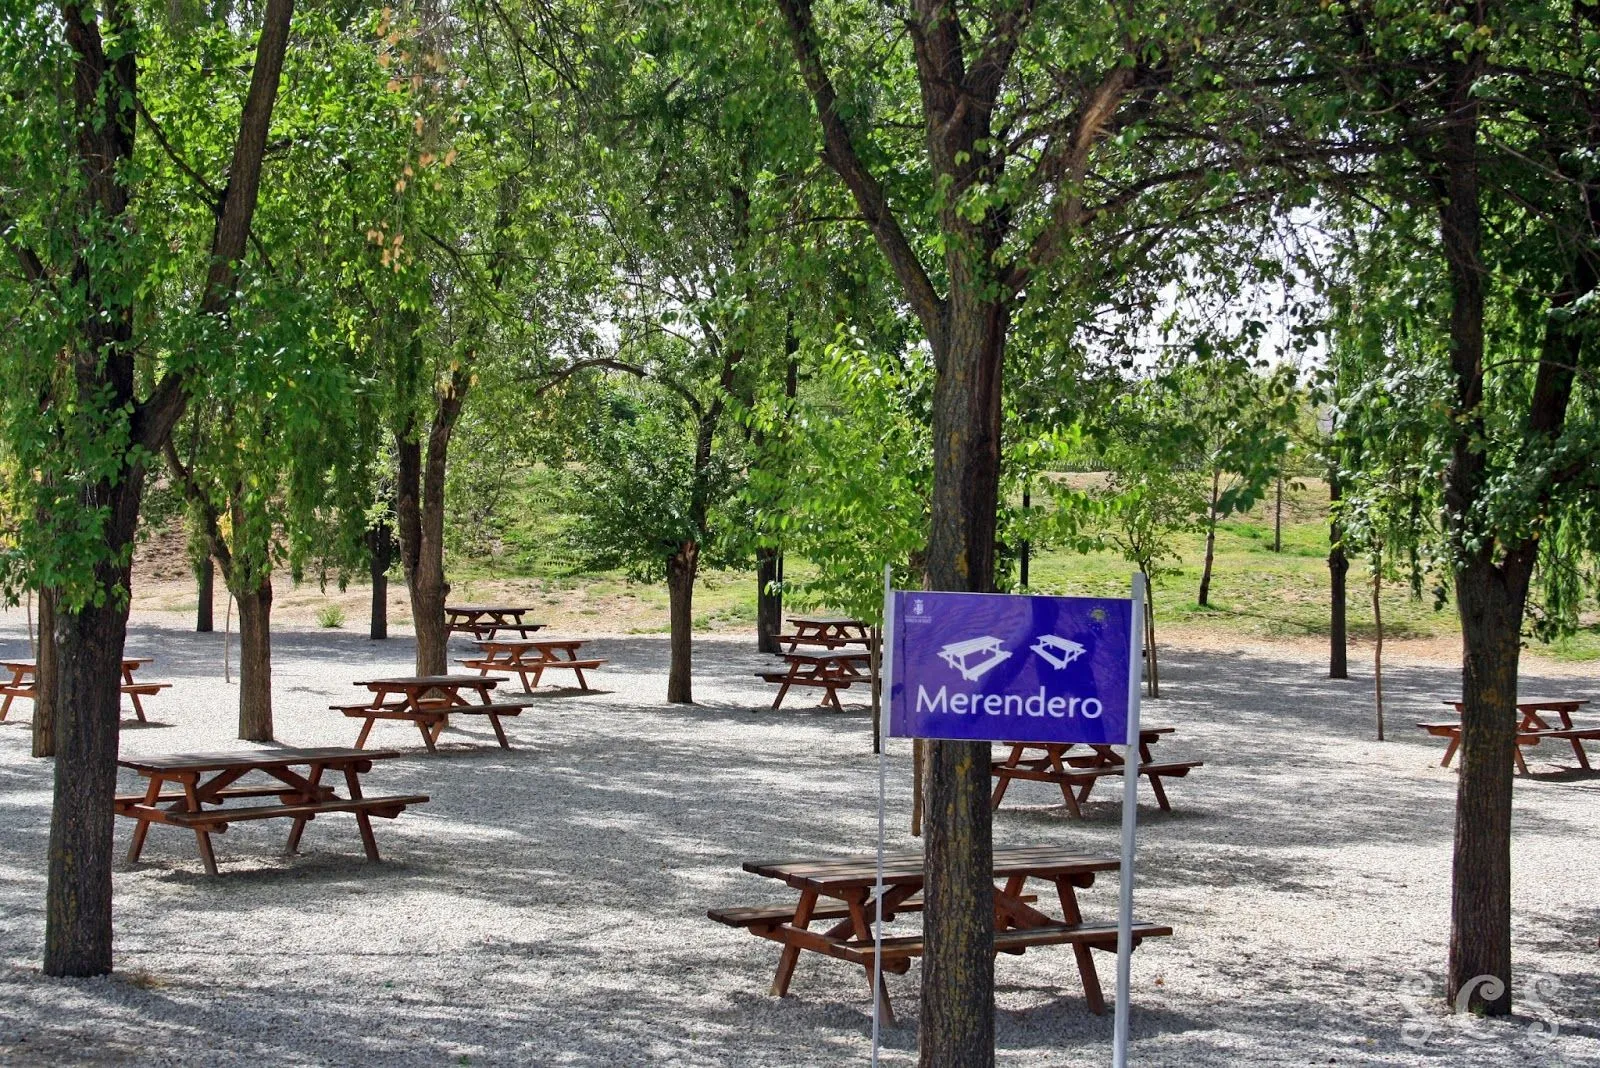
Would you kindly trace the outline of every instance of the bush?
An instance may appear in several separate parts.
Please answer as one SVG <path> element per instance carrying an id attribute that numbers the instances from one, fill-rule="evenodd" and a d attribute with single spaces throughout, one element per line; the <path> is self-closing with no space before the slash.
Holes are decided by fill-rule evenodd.
<path id="1" fill-rule="evenodd" d="M 319 626 L 326 629 L 342 627 L 345 621 L 345 614 L 342 608 L 336 604 L 327 604 L 318 610 L 316 618 Z"/>

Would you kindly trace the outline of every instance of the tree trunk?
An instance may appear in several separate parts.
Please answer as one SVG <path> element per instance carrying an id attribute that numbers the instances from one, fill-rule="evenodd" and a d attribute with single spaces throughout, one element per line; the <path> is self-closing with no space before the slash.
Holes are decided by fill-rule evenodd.
<path id="1" fill-rule="evenodd" d="M 993 906 L 990 743 L 931 740 L 926 743 L 928 776 L 924 836 L 925 900 L 920 1062 L 924 1066 L 981 1066 L 994 1064 Z M 927 572 L 932 590 L 993 591 L 1000 449 L 1002 367 L 1008 315 L 1004 305 L 979 303 L 970 288 L 953 283 L 944 344 L 936 347 L 937 369 L 933 406 L 934 476 Z"/>
<path id="2" fill-rule="evenodd" d="M 1377 722 L 1377 740 L 1385 741 L 1385 731 L 1383 693 L 1382 658 L 1384 635 L 1381 609 L 1382 563 L 1381 554 L 1374 559 L 1371 581 L 1371 600 L 1375 627 L 1374 664 L 1375 694 L 1375 703 Z"/>
<path id="3" fill-rule="evenodd" d="M 44 587 L 39 590 L 38 605 L 38 645 L 36 663 L 36 692 L 32 730 L 32 755 L 36 757 L 50 757 L 56 754 L 55 726 L 59 667 L 57 651 L 55 602 L 56 596 L 54 588 Z"/>
<path id="4" fill-rule="evenodd" d="M 1205 551 L 1203 569 L 1196 603 L 1201 607 L 1207 607 L 1209 603 L 1209 592 L 1213 568 L 1216 528 L 1218 517 L 1217 512 L 1220 487 L 1220 471 L 1214 471 L 1213 480 L 1207 515 Z"/>
<path id="5" fill-rule="evenodd" d="M 270 621 L 273 593 L 270 574 L 253 590 L 244 591 L 236 595 L 239 608 L 240 669 L 239 710 L 239 739 L 262 742 L 273 740 L 270 637 Z"/>
<path id="6" fill-rule="evenodd" d="M 369 557 L 371 592 L 369 639 L 374 640 L 385 640 L 387 636 L 387 578 L 392 559 L 393 544 L 389 525 L 385 522 L 373 527 L 369 533 Z"/>
<path id="7" fill-rule="evenodd" d="M 444 611 L 449 591 L 443 564 L 447 450 L 471 379 L 466 366 L 453 373 L 445 390 L 435 396 L 435 410 L 425 448 L 409 418 L 397 434 L 398 472 L 396 495 L 396 513 L 403 567 L 410 597 L 416 639 L 415 668 L 418 675 L 446 675 L 448 631 Z M 407 359 L 421 360 L 421 341 L 413 335 Z"/>
<path id="8" fill-rule="evenodd" d="M 1283 479 L 1281 475 L 1276 479 L 1275 502 L 1274 535 L 1273 551 L 1281 554 L 1282 505 L 1283 501 Z"/>
<path id="9" fill-rule="evenodd" d="M 59 662 L 57 705 L 69 711 L 56 721 L 57 754 L 49 852 L 44 973 L 51 976 L 84 977 L 105 974 L 112 970 L 112 855 L 123 652 L 128 609 L 109 597 L 103 605 L 56 613 Z"/>
<path id="10" fill-rule="evenodd" d="M 1146 649 L 1147 661 L 1148 693 L 1151 698 L 1159 698 L 1159 665 L 1156 638 L 1156 625 L 1153 604 L 1153 592 L 1147 573 L 1145 579 L 1146 598 L 1145 609 Z"/>
<path id="11" fill-rule="evenodd" d="M 667 580 L 669 588 L 670 620 L 670 661 L 667 697 L 669 703 L 692 704 L 692 595 L 698 564 L 699 544 L 693 541 L 685 541 L 667 563 Z"/>
<path id="12" fill-rule="evenodd" d="M 758 651 L 765 653 L 776 654 L 781 652 L 781 644 L 776 637 L 782 630 L 782 592 L 769 588 L 781 580 L 781 552 L 775 547 L 760 547 L 756 553 L 756 566 L 758 590 L 757 609 Z"/>
<path id="13" fill-rule="evenodd" d="M 1019 548 L 1019 589 L 1025 593 L 1030 587 L 1031 543 L 1025 538 L 1020 541 Z M 1025 521 L 1031 507 L 1031 497 L 1030 486 L 1025 482 L 1022 492 L 1022 509 Z"/>
<path id="14" fill-rule="evenodd" d="M 1459 755 L 1447 996 L 1456 1008 L 1495 1015 L 1511 1012 L 1511 864 L 1510 849 L 1520 624 L 1526 596 L 1526 583 L 1511 579 L 1481 558 L 1457 571 L 1456 591 L 1464 642 L 1462 729 Z"/>
<path id="15" fill-rule="evenodd" d="M 1330 529 L 1330 551 L 1327 559 L 1330 576 L 1330 646 L 1329 679 L 1348 679 L 1346 585 L 1349 563 L 1344 549 L 1342 525 L 1337 518 L 1337 506 L 1342 498 L 1342 488 L 1336 468 L 1329 473 L 1328 484 L 1331 508 Z"/>
<path id="16" fill-rule="evenodd" d="M 196 564 L 196 571 L 198 596 L 196 620 L 196 633 L 212 633 L 214 628 L 213 617 L 215 565 L 211 557 L 208 555 Z"/>

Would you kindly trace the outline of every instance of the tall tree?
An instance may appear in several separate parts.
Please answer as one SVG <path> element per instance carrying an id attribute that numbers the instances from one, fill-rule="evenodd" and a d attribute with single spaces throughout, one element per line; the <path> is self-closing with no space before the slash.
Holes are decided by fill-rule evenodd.
<path id="1" fill-rule="evenodd" d="M 1456 1006 L 1498 1015 L 1511 1011 L 1511 803 L 1519 643 L 1541 559 L 1550 562 L 1553 532 L 1587 529 L 1600 445 L 1592 428 L 1596 288 L 1600 286 L 1600 188 L 1592 161 L 1600 146 L 1600 83 L 1592 60 L 1600 37 L 1600 8 L 1589 2 L 1528 6 L 1479 1 L 1447 9 L 1405 9 L 1363 4 L 1314 17 L 1317 71 L 1306 83 L 1336 84 L 1342 96 L 1320 99 L 1321 115 L 1340 115 L 1329 137 L 1347 144 L 1356 132 L 1371 165 L 1328 175 L 1327 187 L 1357 220 L 1352 260 L 1359 298 L 1342 309 L 1346 319 L 1363 323 L 1387 308 L 1420 339 L 1405 350 L 1437 367 L 1447 383 L 1437 442 L 1443 463 L 1442 551 L 1447 558 L 1463 632 L 1462 755 L 1458 783 L 1447 995 Z M 1591 552 L 1596 543 L 1586 534 L 1575 541 Z"/>
<path id="2" fill-rule="evenodd" d="M 44 971 L 57 976 L 95 976 L 111 969 L 111 848 L 122 655 L 128 608 L 129 563 L 147 465 L 167 441 L 201 365 L 189 353 L 174 352 L 159 366 L 140 350 L 152 330 L 139 305 L 164 260 L 163 243 L 178 237 L 150 230 L 142 219 L 141 152 L 156 151 L 158 126 L 140 90 L 141 45 L 161 40 L 134 5 L 112 2 L 100 10 L 64 2 L 55 9 L 13 2 L 0 9 L 0 69 L 7 159 L 27 160 L 19 181 L 0 197 L 0 233 L 21 277 L 5 279 L 7 304 L 40 332 L 26 345 L 5 346 L 6 425 L 30 485 L 40 519 L 23 530 L 29 568 L 58 591 L 57 760 L 50 847 Z M 289 37 L 293 0 L 267 0 L 232 135 L 226 179 L 217 183 L 209 245 L 181 315 L 196 334 L 224 333 L 252 223 L 280 74 Z M 152 136 L 140 145 L 141 118 Z"/>
<path id="3" fill-rule="evenodd" d="M 1139 137 L 1145 121 L 1162 105 L 1205 98 L 1215 79 L 1194 76 L 1196 50 L 1210 48 L 1218 18 L 1233 16 L 1200 4 L 1184 11 L 1071 10 L 1017 1 L 995 5 L 923 0 L 895 6 L 778 0 L 800 76 L 813 98 L 825 159 L 850 192 L 927 340 L 936 370 L 932 416 L 934 477 L 926 568 L 932 589 L 987 591 L 994 587 L 1003 358 L 1018 309 L 1056 287 L 1077 290 L 1072 307 L 1093 307 L 1081 294 L 1106 284 L 1179 224 L 1192 225 L 1234 202 L 1231 189 L 1190 192 L 1164 225 L 1129 225 L 1130 214 L 1189 179 L 1229 169 L 1178 139 Z M 928 871 L 921 1051 L 923 1064 L 984 1064 L 993 1062 L 993 923 L 987 743 L 931 742 L 925 863 Z M 1241 40 L 1236 54 L 1207 60 L 1250 65 L 1250 46 Z"/>

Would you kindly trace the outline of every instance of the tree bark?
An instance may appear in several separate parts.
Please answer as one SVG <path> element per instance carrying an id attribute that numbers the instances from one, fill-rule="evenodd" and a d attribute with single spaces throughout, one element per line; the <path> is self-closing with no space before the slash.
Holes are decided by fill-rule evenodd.
<path id="1" fill-rule="evenodd" d="M 403 568 L 408 586 L 416 638 L 415 669 L 418 675 L 446 675 L 448 636 L 444 611 L 449 591 L 443 563 L 447 451 L 471 380 L 465 366 L 452 374 L 445 389 L 437 395 L 425 449 L 409 417 L 396 435 L 398 463 L 396 513 Z M 421 339 L 412 337 L 409 358 L 421 361 Z"/>
<path id="2" fill-rule="evenodd" d="M 1020 541 L 1019 548 L 1019 587 L 1021 591 L 1026 592 L 1030 585 L 1031 543 L 1025 538 Z M 1025 519 L 1031 507 L 1031 499 L 1030 486 L 1025 482 L 1022 492 L 1022 509 Z"/>
<path id="3" fill-rule="evenodd" d="M 374 640 L 385 640 L 387 636 L 387 577 L 393 554 L 393 545 L 389 525 L 385 522 L 373 527 L 369 533 L 369 560 L 371 588 L 369 639 Z"/>
<path id="4" fill-rule="evenodd" d="M 262 742 L 273 740 L 270 621 L 273 591 L 269 574 L 253 589 L 235 593 L 239 608 L 240 669 L 239 710 L 239 739 Z"/>
<path id="5" fill-rule="evenodd" d="M 1209 606 L 1209 592 L 1213 568 L 1216 528 L 1218 517 L 1217 512 L 1220 487 L 1220 471 L 1214 471 L 1207 516 L 1205 552 L 1202 575 L 1196 603 L 1203 608 Z"/>
<path id="6" fill-rule="evenodd" d="M 38 646 L 36 662 L 36 694 L 32 727 L 32 755 L 36 757 L 50 757 L 56 754 L 55 724 L 57 701 L 59 661 L 57 654 L 55 592 L 50 586 L 39 589 L 38 606 Z"/>
<path id="7" fill-rule="evenodd" d="M 670 661 L 667 698 L 669 703 L 692 704 L 692 595 L 698 566 L 699 546 L 695 541 L 685 541 L 667 563 L 670 616 Z"/>
<path id="8" fill-rule="evenodd" d="M 1283 500 L 1283 479 L 1281 475 L 1276 479 L 1275 498 L 1274 535 L 1273 552 L 1281 553 L 1282 510 Z"/>
<path id="9" fill-rule="evenodd" d="M 1336 467 L 1329 472 L 1328 485 L 1331 508 L 1330 527 L 1330 551 L 1327 559 L 1330 576 L 1330 640 L 1329 679 L 1348 679 L 1347 620 L 1347 580 L 1349 562 L 1344 549 L 1342 525 L 1337 518 L 1337 506 L 1342 498 L 1342 488 Z"/>
<path id="10" fill-rule="evenodd" d="M 1156 627 L 1153 604 L 1153 591 L 1147 573 L 1145 579 L 1146 598 L 1145 611 L 1148 693 L 1151 698 L 1159 698 L 1159 662 L 1157 650 Z"/>
<path id="11" fill-rule="evenodd" d="M 70 713 L 56 718 L 57 756 L 49 852 L 44 973 L 60 977 L 84 977 L 105 974 L 112 970 L 112 845 L 121 701 L 120 689 L 127 609 L 112 598 L 101 605 L 56 613 L 59 656 L 57 703 Z"/>
<path id="12" fill-rule="evenodd" d="M 993 940 L 994 934 L 990 746 L 987 742 L 929 741 L 925 846 L 925 950 L 922 991 L 920 1062 L 924 1066 L 993 1065 Z M 993 591 L 1000 446 L 1002 369 L 1008 314 L 1004 305 L 969 302 L 961 291 L 953 291 L 945 344 L 935 349 L 937 364 L 933 414 L 934 474 L 927 570 L 932 590 Z"/>
<path id="13" fill-rule="evenodd" d="M 1377 723 L 1377 740 L 1385 741 L 1385 728 L 1383 694 L 1382 659 L 1384 636 L 1381 606 L 1382 572 L 1382 561 L 1380 555 L 1375 557 L 1371 581 L 1371 599 L 1375 628 L 1374 661 L 1375 703 Z"/>
<path id="14" fill-rule="evenodd" d="M 757 612 L 758 648 L 760 652 L 774 654 L 781 652 L 781 643 L 776 639 L 782 628 L 782 592 L 771 587 L 781 580 L 781 552 L 775 547 L 759 547 L 756 553 L 756 569 L 758 589 Z"/>
<path id="15" fill-rule="evenodd" d="M 196 621 L 196 633 L 212 633 L 214 628 L 214 583 L 215 569 L 214 562 L 208 553 L 196 566 L 198 599 Z"/>

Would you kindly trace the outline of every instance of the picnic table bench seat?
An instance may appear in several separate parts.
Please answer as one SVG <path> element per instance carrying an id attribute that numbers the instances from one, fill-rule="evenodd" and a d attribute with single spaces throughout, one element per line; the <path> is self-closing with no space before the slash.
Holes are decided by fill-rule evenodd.
<path id="1" fill-rule="evenodd" d="M 1068 944 L 1115 952 L 1119 930 L 1115 923 L 1054 923 L 1022 928 L 997 929 L 994 934 L 994 948 L 997 953 L 1019 954 L 1029 947 Z M 869 968 L 876 949 L 872 940 L 841 941 L 824 937 L 821 933 L 786 925 L 783 930 L 790 943 Z M 925 951 L 925 937 L 921 935 L 888 936 L 882 939 L 883 970 L 896 973 L 907 972 L 911 958 L 922 956 Z M 1136 948 L 1145 938 L 1172 936 L 1174 930 L 1168 925 L 1136 921 L 1132 926 L 1133 943 Z"/>
<path id="2" fill-rule="evenodd" d="M 316 802 L 232 808 L 170 813 L 161 821 L 187 827 L 204 826 L 214 832 L 224 831 L 228 823 L 268 818 L 285 817 L 308 821 L 323 813 L 364 811 L 369 815 L 392 819 L 398 817 L 408 806 L 429 802 L 429 795 L 397 795 L 348 799 L 336 798 Z"/>
<path id="3" fill-rule="evenodd" d="M 281 784 L 276 786 L 228 787 L 213 791 L 209 796 L 221 800 L 241 798 L 280 797 L 297 796 L 300 792 L 286 785 Z M 180 789 L 172 792 L 164 792 L 152 800 L 145 794 L 133 794 L 117 795 L 114 800 L 114 808 L 120 815 L 124 810 L 136 805 L 180 803 L 187 800 L 185 793 Z M 318 786 L 318 798 L 325 799 L 333 797 L 335 793 L 331 787 Z"/>

